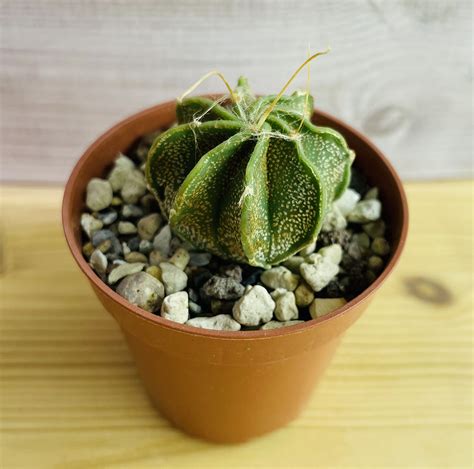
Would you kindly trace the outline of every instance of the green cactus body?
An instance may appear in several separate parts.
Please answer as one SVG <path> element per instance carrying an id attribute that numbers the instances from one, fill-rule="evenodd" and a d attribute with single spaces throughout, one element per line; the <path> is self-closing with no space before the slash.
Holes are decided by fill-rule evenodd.
<path id="1" fill-rule="evenodd" d="M 354 155 L 341 135 L 332 129 L 314 126 L 311 122 L 313 99 L 304 93 L 296 92 L 289 96 L 281 96 L 275 106 L 275 96 L 254 97 L 251 93 L 246 80 L 241 78 L 234 93 L 237 102 L 226 108 L 207 98 L 195 97 L 182 100 L 177 106 L 178 126 L 166 131 L 157 138 L 149 152 L 146 171 L 149 185 L 175 233 L 195 246 L 227 259 L 265 267 L 282 262 L 315 240 L 325 215 L 332 202 L 343 193 L 349 182 L 350 168 Z M 260 124 L 261 117 L 273 102 L 273 108 Z"/>

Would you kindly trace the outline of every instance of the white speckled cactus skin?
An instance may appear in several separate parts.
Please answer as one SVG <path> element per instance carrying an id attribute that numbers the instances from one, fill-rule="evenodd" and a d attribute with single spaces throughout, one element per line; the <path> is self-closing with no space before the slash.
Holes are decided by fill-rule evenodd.
<path id="1" fill-rule="evenodd" d="M 280 263 L 315 240 L 327 210 L 335 199 L 339 197 L 348 185 L 354 153 L 349 149 L 343 137 L 334 130 L 313 125 L 310 120 L 313 102 L 305 93 L 297 92 L 289 96 L 282 96 L 262 124 L 257 124 L 275 96 L 254 97 L 245 79 L 241 78 L 234 93 L 238 101 L 231 106 L 224 107 L 207 98 L 197 97 L 185 99 L 177 105 L 178 126 L 166 131 L 157 138 L 149 152 L 146 171 L 149 186 L 157 198 L 175 233 L 197 247 L 227 259 L 265 267 Z"/>

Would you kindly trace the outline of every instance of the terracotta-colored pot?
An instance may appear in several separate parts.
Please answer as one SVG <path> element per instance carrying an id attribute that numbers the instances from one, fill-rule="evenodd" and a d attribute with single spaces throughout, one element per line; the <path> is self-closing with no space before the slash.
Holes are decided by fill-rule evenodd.
<path id="1" fill-rule="evenodd" d="M 168 102 L 143 111 L 121 122 L 100 137 L 88 148 L 75 167 L 66 186 L 62 211 L 64 231 L 70 249 L 75 260 L 88 279 L 100 301 L 121 327 L 149 395 L 163 415 L 185 432 L 216 442 L 239 442 L 278 428 L 296 417 L 308 400 L 318 380 L 328 365 L 346 329 L 355 322 L 368 305 L 374 294 L 392 271 L 402 251 L 407 234 L 408 214 L 406 198 L 400 181 L 393 168 L 379 150 L 362 135 L 342 122 L 320 111 L 314 111 L 317 124 L 333 127 L 342 133 L 356 153 L 355 166 L 365 174 L 371 184 L 379 187 L 392 250 L 391 257 L 383 272 L 371 286 L 355 299 L 327 316 L 292 327 L 266 331 L 228 332 L 198 329 L 168 321 L 128 303 L 98 278 L 81 254 L 80 214 L 84 207 L 86 185 L 92 177 L 103 176 L 119 151 L 125 152 L 135 140 L 145 134 L 172 123 L 175 119 L 175 102 Z"/>

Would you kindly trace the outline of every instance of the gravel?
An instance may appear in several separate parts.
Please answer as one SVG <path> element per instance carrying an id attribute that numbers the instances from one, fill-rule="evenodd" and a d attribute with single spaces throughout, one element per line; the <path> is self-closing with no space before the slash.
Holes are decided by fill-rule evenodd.
<path id="1" fill-rule="evenodd" d="M 136 218 L 141 217 L 145 214 L 142 208 L 136 205 L 130 204 L 125 204 L 127 205 L 123 205 L 121 213 L 123 218 Z"/>
<path id="2" fill-rule="evenodd" d="M 151 241 L 154 237 L 162 222 L 162 218 L 160 214 L 156 213 L 152 213 L 144 217 L 139 220 L 137 225 L 139 237 L 143 240 Z"/>
<path id="3" fill-rule="evenodd" d="M 379 220 L 365 224 L 362 227 L 365 233 L 367 233 L 371 238 L 382 237 L 384 236 L 386 228 L 385 224 L 383 220 L 379 219 Z"/>
<path id="4" fill-rule="evenodd" d="M 354 210 L 361 197 L 359 193 L 354 190 L 350 188 L 343 193 L 339 199 L 334 202 L 334 205 L 338 208 L 340 213 L 345 217 L 352 211 Z"/>
<path id="5" fill-rule="evenodd" d="M 117 211 L 111 208 L 104 211 L 102 212 L 97 215 L 104 225 L 110 225 L 116 221 L 118 217 L 118 215 Z"/>
<path id="6" fill-rule="evenodd" d="M 380 201 L 375 199 L 368 200 L 364 200 L 357 203 L 355 207 L 347 216 L 347 221 L 355 223 L 367 223 L 379 219 L 381 215 L 381 211 L 382 207 Z"/>
<path id="7" fill-rule="evenodd" d="M 341 263 L 343 252 L 341 245 L 336 243 L 337 244 L 332 244 L 324 247 L 319 250 L 318 253 L 319 254 L 331 261 L 332 263 L 337 265 Z"/>
<path id="8" fill-rule="evenodd" d="M 98 230 L 102 229 L 104 222 L 99 219 L 95 218 L 95 217 L 88 213 L 82 213 L 80 223 L 82 228 L 87 235 L 90 240 L 92 236 Z"/>
<path id="9" fill-rule="evenodd" d="M 268 330 L 277 329 L 279 328 L 291 326 L 303 323 L 305 321 L 299 320 L 295 320 L 280 322 L 282 321 L 275 321 L 273 320 L 265 324 L 260 327 L 261 330 Z"/>
<path id="10" fill-rule="evenodd" d="M 186 273 L 172 264 L 167 262 L 162 262 L 159 266 L 161 270 L 161 276 L 165 289 L 167 295 L 184 290 L 186 288 L 188 279 Z"/>
<path id="11" fill-rule="evenodd" d="M 377 237 L 372 241 L 371 248 L 374 254 L 381 256 L 385 256 L 389 254 L 390 250 L 390 246 L 387 240 L 381 237 Z"/>
<path id="12" fill-rule="evenodd" d="M 296 302 L 295 295 L 292 291 L 288 291 L 284 289 L 278 289 L 273 291 L 271 295 L 275 302 L 275 307 L 274 314 L 276 318 L 280 321 L 286 321 L 293 320 L 298 318 L 299 312 Z"/>
<path id="13" fill-rule="evenodd" d="M 119 154 L 115 161 L 114 166 L 110 173 L 109 172 L 108 180 L 114 192 L 121 190 L 130 172 L 134 170 L 135 166 L 134 162 L 123 154 Z"/>
<path id="14" fill-rule="evenodd" d="M 121 189 L 121 197 L 125 203 L 136 204 L 139 200 L 145 193 L 147 189 L 146 188 L 145 175 L 139 170 L 130 170 L 127 174 L 125 181 Z"/>
<path id="15" fill-rule="evenodd" d="M 300 271 L 302 276 L 307 283 L 315 292 L 319 292 L 328 285 L 331 280 L 338 274 L 339 270 L 338 265 L 334 263 L 327 257 L 325 257 L 320 254 L 316 254 L 311 260 L 311 263 L 303 262 L 300 267 Z"/>
<path id="16" fill-rule="evenodd" d="M 105 180 L 97 178 L 92 178 L 87 185 L 86 204 L 89 209 L 93 211 L 98 211 L 102 210 L 106 208 L 111 204 L 113 196 L 113 191 L 111 186 L 109 182 Z"/>
<path id="17" fill-rule="evenodd" d="M 229 277 L 224 277 L 216 275 L 212 277 L 203 285 L 202 290 L 208 297 L 224 300 L 234 300 L 240 298 L 244 293 L 245 289 L 243 285 L 238 282 L 234 279 Z"/>
<path id="18" fill-rule="evenodd" d="M 263 286 L 255 285 L 255 286 L 247 288 L 244 294 L 234 305 L 232 312 L 234 319 L 242 325 L 249 326 L 257 326 L 269 322 L 272 318 L 275 307 L 275 303 L 267 290 Z"/>
<path id="19" fill-rule="evenodd" d="M 283 266 L 278 266 L 265 271 L 261 275 L 261 282 L 266 286 L 273 289 L 282 288 L 286 290 L 292 291 L 296 289 L 298 285 L 299 281 L 299 276 L 291 272 L 290 270 Z"/>
<path id="20" fill-rule="evenodd" d="M 170 251 L 171 236 L 171 230 L 169 225 L 165 225 L 153 239 L 153 246 L 154 250 L 161 252 L 164 256 L 168 256 Z"/>
<path id="21" fill-rule="evenodd" d="M 167 295 L 164 299 L 161 308 L 161 316 L 169 320 L 179 323 L 183 324 L 188 321 L 189 315 L 188 300 L 188 296 L 187 292 L 181 291 Z"/>
<path id="22" fill-rule="evenodd" d="M 219 314 L 212 317 L 198 317 L 188 320 L 186 324 L 199 328 L 214 330 L 229 331 L 238 331 L 241 329 L 241 325 L 236 321 L 230 315 L 226 314 Z"/>
<path id="23" fill-rule="evenodd" d="M 89 262 L 92 268 L 99 274 L 105 274 L 107 269 L 108 263 L 107 257 L 105 256 L 103 252 L 98 249 L 97 249 L 91 254 Z"/>
<path id="24" fill-rule="evenodd" d="M 302 282 L 295 291 L 295 300 L 297 307 L 304 308 L 310 305 L 314 298 L 314 291 L 306 282 Z"/>
<path id="25" fill-rule="evenodd" d="M 125 261 L 129 263 L 135 263 L 140 262 L 146 264 L 148 261 L 148 257 L 143 254 L 139 252 L 133 251 L 125 255 Z"/>
<path id="26" fill-rule="evenodd" d="M 198 250 L 174 235 L 166 222 L 153 195 L 147 191 L 143 169 L 143 162 L 153 138 L 149 135 L 127 156 L 120 153 L 106 179 L 94 178 L 88 184 L 85 197 L 87 209 L 81 215 L 80 224 L 84 234 L 82 250 L 91 267 L 104 282 L 130 302 L 148 311 L 170 320 L 198 328 L 214 330 L 233 331 L 262 329 L 267 330 L 294 325 L 312 318 L 318 318 L 331 312 L 359 294 L 372 283 L 383 270 L 391 250 L 385 221 L 381 218 L 382 210 L 378 188 L 369 187 L 363 176 L 353 168 L 350 187 L 332 204 L 316 240 L 281 264 L 267 269 L 229 262 Z"/>
<path id="27" fill-rule="evenodd" d="M 138 272 L 124 278 L 117 287 L 117 293 L 126 299 L 131 303 L 136 305 L 150 312 L 154 311 L 159 307 L 164 296 L 164 288 L 161 282 L 152 276 L 144 272 Z"/>
<path id="28" fill-rule="evenodd" d="M 140 262 L 131 264 L 125 262 L 121 264 L 119 264 L 111 271 L 108 277 L 108 283 L 113 284 L 122 278 L 127 276 L 142 271 L 146 264 Z"/>
<path id="29" fill-rule="evenodd" d="M 137 228 L 133 223 L 126 221 L 120 221 L 118 224 L 118 232 L 121 234 L 130 235 L 128 234 L 133 234 L 137 233 Z"/>
<path id="30" fill-rule="evenodd" d="M 328 314 L 338 308 L 346 304 L 346 300 L 343 298 L 315 298 L 309 308 L 309 311 L 313 319 L 316 319 L 324 315 Z"/>
<path id="31" fill-rule="evenodd" d="M 189 262 L 190 258 L 189 252 L 184 248 L 180 247 L 179 247 L 170 259 L 170 263 L 171 263 L 180 269 L 184 271 Z"/>

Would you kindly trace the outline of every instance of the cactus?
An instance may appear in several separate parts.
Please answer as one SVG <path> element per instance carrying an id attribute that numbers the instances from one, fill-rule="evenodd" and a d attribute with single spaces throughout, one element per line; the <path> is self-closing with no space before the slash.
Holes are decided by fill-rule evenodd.
<path id="1" fill-rule="evenodd" d="M 166 131 L 155 140 L 149 152 L 146 171 L 148 183 L 175 233 L 196 247 L 226 259 L 266 267 L 279 263 L 315 241 L 325 215 L 334 200 L 339 197 L 348 185 L 353 154 L 340 134 L 332 129 L 315 126 L 311 121 L 313 99 L 305 92 L 296 92 L 290 95 L 282 95 L 291 79 L 278 95 L 257 97 L 253 95 L 245 78 L 240 78 L 234 91 L 226 82 L 230 93 L 230 104 L 224 106 L 206 97 L 192 97 L 178 100 L 176 113 L 179 125 Z M 305 62 L 295 74 L 318 53 Z"/>

